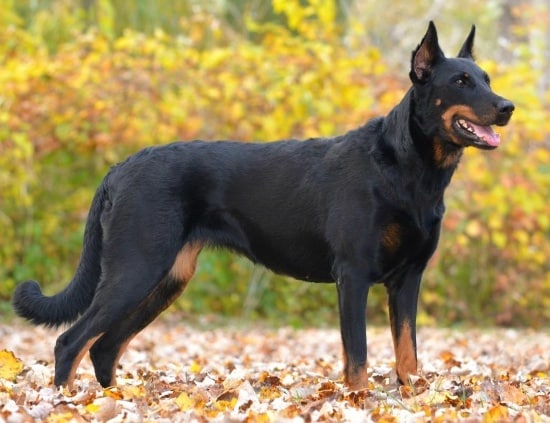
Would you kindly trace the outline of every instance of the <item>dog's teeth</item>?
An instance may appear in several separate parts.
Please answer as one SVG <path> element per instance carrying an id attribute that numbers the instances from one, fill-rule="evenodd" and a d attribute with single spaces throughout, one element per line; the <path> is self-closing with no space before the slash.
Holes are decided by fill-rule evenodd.
<path id="1" fill-rule="evenodd" d="M 462 119 L 461 119 L 457 121 L 457 122 L 461 128 L 462 128 L 472 133 L 476 133 L 475 132 L 472 126 L 466 121 Z"/>

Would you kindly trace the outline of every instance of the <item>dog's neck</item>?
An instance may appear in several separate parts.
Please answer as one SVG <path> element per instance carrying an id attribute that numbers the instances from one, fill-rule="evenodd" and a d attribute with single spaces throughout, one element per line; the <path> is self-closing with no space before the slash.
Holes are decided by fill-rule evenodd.
<path id="1" fill-rule="evenodd" d="M 448 184 L 455 170 L 462 152 L 462 148 L 455 152 L 452 160 L 447 159 L 449 152 L 445 150 L 439 150 L 447 147 L 441 145 L 442 141 L 437 138 L 436 132 L 429 129 L 423 129 L 414 112 L 416 106 L 414 102 L 414 88 L 411 88 L 396 107 L 384 118 L 381 142 L 392 149 L 398 166 L 409 168 L 421 168 L 422 179 L 420 183 L 432 192 L 437 191 L 442 193 Z M 437 157 L 440 152 L 442 157 Z"/>

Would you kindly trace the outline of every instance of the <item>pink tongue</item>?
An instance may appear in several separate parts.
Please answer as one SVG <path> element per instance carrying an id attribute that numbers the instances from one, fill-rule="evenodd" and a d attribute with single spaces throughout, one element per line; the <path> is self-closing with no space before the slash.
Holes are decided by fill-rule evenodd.
<path id="1" fill-rule="evenodd" d="M 476 135 L 480 138 L 484 140 L 488 145 L 496 147 L 500 144 L 500 136 L 494 132 L 490 126 L 480 126 L 476 125 L 471 122 L 468 122 L 474 130 Z"/>

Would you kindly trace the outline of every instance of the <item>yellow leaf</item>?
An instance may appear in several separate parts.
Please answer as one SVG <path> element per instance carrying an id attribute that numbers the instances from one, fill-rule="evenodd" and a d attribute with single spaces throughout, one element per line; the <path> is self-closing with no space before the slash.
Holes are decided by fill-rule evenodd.
<path id="1" fill-rule="evenodd" d="M 69 412 L 65 412 L 63 413 L 53 413 L 48 416 L 48 420 L 47 421 L 51 423 L 68 423 L 73 421 L 74 417 L 73 413 Z"/>
<path id="2" fill-rule="evenodd" d="M 379 423 L 395 423 L 398 421 L 396 417 L 389 414 L 384 414 L 376 421 Z"/>
<path id="3" fill-rule="evenodd" d="M 133 386 L 129 385 L 131 386 L 125 386 L 123 389 L 122 393 L 124 398 L 127 399 L 133 399 L 142 398 L 146 396 L 147 392 L 144 386 L 142 385 L 137 386 Z"/>
<path id="4" fill-rule="evenodd" d="M 435 405 L 444 404 L 448 399 L 448 393 L 446 392 L 435 392 L 435 393 L 431 395 L 426 399 L 426 403 L 430 405 Z"/>
<path id="5" fill-rule="evenodd" d="M 93 403 L 86 405 L 86 407 L 85 407 L 87 411 L 94 414 L 98 412 L 100 408 L 101 407 L 97 404 Z"/>
<path id="6" fill-rule="evenodd" d="M 17 358 L 11 351 L 6 350 L 2 350 L 0 353 L 0 379 L 4 379 L 12 381 L 22 372 L 24 367 L 22 361 Z"/>
<path id="7" fill-rule="evenodd" d="M 280 397 L 281 396 L 281 392 L 277 387 L 271 386 L 263 386 L 265 387 L 261 387 L 259 394 L 260 398 L 265 401 L 270 400 L 272 400 Z"/>
<path id="8" fill-rule="evenodd" d="M 509 417 L 508 408 L 504 406 L 500 405 L 496 405 L 487 411 L 483 416 L 483 423 L 495 423 L 503 421 L 508 421 Z"/>
<path id="9" fill-rule="evenodd" d="M 189 370 L 192 373 L 197 374 L 201 372 L 202 368 L 202 367 L 197 361 L 193 360 L 190 365 Z"/>
<path id="10" fill-rule="evenodd" d="M 105 389 L 103 392 L 106 397 L 110 397 L 116 400 L 120 400 L 123 399 L 123 395 L 120 389 L 116 387 L 112 387 Z"/>
<path id="11" fill-rule="evenodd" d="M 237 402 L 237 398 L 235 397 L 230 400 L 231 401 L 224 400 L 216 401 L 214 404 L 215 409 L 222 411 L 226 411 L 234 409 L 235 406 Z"/>
<path id="12" fill-rule="evenodd" d="M 194 406 L 194 402 L 189 396 L 186 392 L 182 392 L 176 399 L 176 403 L 181 411 L 186 411 L 192 409 Z"/>
<path id="13" fill-rule="evenodd" d="M 258 423 L 269 423 L 270 421 L 269 415 L 266 413 L 261 413 L 257 414 L 251 411 L 248 414 L 246 421 L 252 421 Z"/>

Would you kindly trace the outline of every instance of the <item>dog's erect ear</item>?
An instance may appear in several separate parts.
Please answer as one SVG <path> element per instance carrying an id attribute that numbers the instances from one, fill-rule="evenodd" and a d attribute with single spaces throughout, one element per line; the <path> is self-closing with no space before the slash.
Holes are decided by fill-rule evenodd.
<path id="1" fill-rule="evenodd" d="M 413 53 L 411 66 L 410 77 L 413 82 L 425 82 L 429 77 L 434 64 L 439 60 L 445 57 L 438 43 L 437 32 L 433 21 L 430 21 L 427 31 L 421 42 Z"/>
<path id="2" fill-rule="evenodd" d="M 475 24 L 474 26 L 473 24 L 470 32 L 468 36 L 460 50 L 458 56 L 460 58 L 464 58 L 472 60 L 474 60 L 473 50 L 475 34 Z"/>

